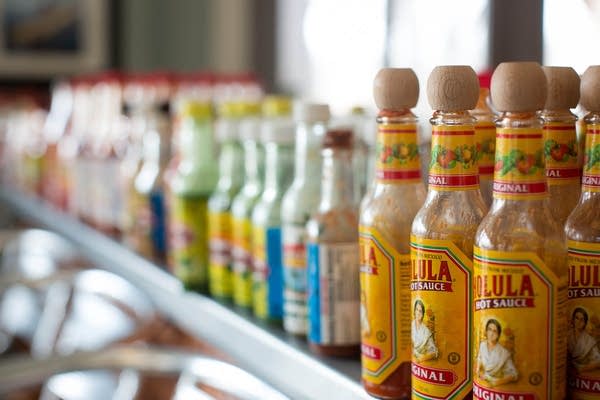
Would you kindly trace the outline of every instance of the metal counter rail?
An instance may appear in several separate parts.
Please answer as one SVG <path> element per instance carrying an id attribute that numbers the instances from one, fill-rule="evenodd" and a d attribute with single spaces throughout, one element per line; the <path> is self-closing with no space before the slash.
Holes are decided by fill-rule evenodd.
<path id="1" fill-rule="evenodd" d="M 288 335 L 280 328 L 261 322 L 230 307 L 200 294 L 185 291 L 177 279 L 159 267 L 128 250 L 124 246 L 37 199 L 0 186 L 0 201 L 25 220 L 50 229 L 62 235 L 79 247 L 82 254 L 96 264 L 120 275 L 134 283 L 151 297 L 160 311 L 171 318 L 182 327 L 199 338 L 207 341 L 232 357 L 238 365 L 264 380 L 294 399 L 325 399 L 329 400 L 372 399 L 360 386 L 360 362 L 356 360 L 345 360 L 321 357 L 311 354 L 305 342 Z"/>

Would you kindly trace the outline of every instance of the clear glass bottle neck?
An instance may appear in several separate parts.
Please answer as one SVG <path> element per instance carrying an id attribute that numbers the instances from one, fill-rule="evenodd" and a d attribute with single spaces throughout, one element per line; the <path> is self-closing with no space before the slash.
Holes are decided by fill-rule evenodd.
<path id="1" fill-rule="evenodd" d="M 245 177 L 245 184 L 260 184 L 262 178 L 260 174 L 264 169 L 264 156 L 262 147 L 256 140 L 243 140 L 244 155 Z"/>
<path id="2" fill-rule="evenodd" d="M 542 121 L 538 112 L 502 112 L 496 120 L 496 124 L 497 128 L 541 128 L 542 124 Z"/>
<path id="3" fill-rule="evenodd" d="M 584 122 L 588 125 L 600 125 L 600 112 L 591 112 L 587 114 L 586 114 L 584 118 Z"/>
<path id="4" fill-rule="evenodd" d="M 179 140 L 179 152 L 182 162 L 190 162 L 195 166 L 212 165 L 216 162 L 214 134 L 212 127 L 213 125 L 211 119 L 203 119 L 188 117 L 183 120 Z"/>
<path id="5" fill-rule="evenodd" d="M 579 118 L 568 109 L 564 110 L 542 110 L 539 115 L 541 119 L 542 119 L 544 123 L 555 122 L 562 122 L 575 124 L 578 119 Z"/>
<path id="6" fill-rule="evenodd" d="M 311 178 L 320 175 L 322 166 L 321 149 L 322 139 L 326 129 L 326 125 L 323 121 L 316 123 L 299 123 L 296 130 L 295 163 L 295 175 L 294 180 L 299 184 L 314 182 Z M 318 179 L 315 184 L 318 185 Z"/>
<path id="7" fill-rule="evenodd" d="M 416 116 L 410 109 L 406 108 L 407 109 L 395 110 L 381 110 L 376 119 L 379 127 L 383 125 L 392 124 L 415 124 L 418 122 L 418 118 Z"/>
<path id="8" fill-rule="evenodd" d="M 444 111 L 438 110 L 433 113 L 430 123 L 434 126 L 451 125 L 473 125 L 476 123 L 476 119 L 467 111 Z"/>
<path id="9" fill-rule="evenodd" d="M 265 143 L 265 190 L 271 190 L 278 191 L 284 189 L 289 185 L 291 170 L 293 167 L 294 146 L 289 144 L 282 144 L 271 142 Z"/>
<path id="10" fill-rule="evenodd" d="M 145 163 L 159 165 L 161 169 L 167 165 L 171 156 L 171 126 L 168 118 L 159 114 L 153 114 L 151 119 L 149 120 L 148 129 L 144 134 L 143 139 L 143 159 Z"/>
<path id="11" fill-rule="evenodd" d="M 352 149 L 332 148 L 322 150 L 323 160 L 321 198 L 319 209 L 321 212 L 333 209 L 339 207 L 354 207 L 357 203 L 353 170 L 352 165 Z"/>
<path id="12" fill-rule="evenodd" d="M 221 151 L 219 159 L 219 177 L 218 186 L 220 190 L 227 190 L 234 186 L 241 186 L 242 182 L 243 176 L 240 172 L 240 169 L 243 165 L 241 161 L 242 156 L 240 143 L 237 140 L 231 139 L 224 142 L 221 147 Z"/>

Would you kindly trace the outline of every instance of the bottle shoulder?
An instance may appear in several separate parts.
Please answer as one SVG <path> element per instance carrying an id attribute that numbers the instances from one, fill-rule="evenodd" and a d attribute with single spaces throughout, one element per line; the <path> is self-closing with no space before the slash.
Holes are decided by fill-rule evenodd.
<path id="1" fill-rule="evenodd" d="M 600 192 L 584 201 L 580 201 L 568 218 L 566 224 L 565 231 L 568 240 L 592 243 L 600 243 Z"/>

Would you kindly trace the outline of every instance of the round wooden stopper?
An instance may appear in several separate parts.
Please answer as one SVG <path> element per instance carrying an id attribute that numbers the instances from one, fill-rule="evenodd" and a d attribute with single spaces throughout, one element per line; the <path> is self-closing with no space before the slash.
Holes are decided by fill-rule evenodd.
<path id="1" fill-rule="evenodd" d="M 587 111 L 594 112 L 600 112 L 600 65 L 588 67 L 581 78 L 581 94 L 580 103 Z"/>
<path id="2" fill-rule="evenodd" d="M 570 67 L 562 67 L 544 66 L 542 68 L 546 77 L 547 85 L 547 97 L 544 109 L 549 110 L 562 110 L 575 108 L 579 102 L 580 92 L 580 78 L 576 71 Z"/>
<path id="3" fill-rule="evenodd" d="M 502 112 L 529 112 L 541 110 L 545 105 L 547 93 L 547 86 L 546 77 L 539 63 L 535 62 L 506 62 L 498 65 L 492 76 L 490 91 L 493 105 L 498 110 Z"/>
<path id="4" fill-rule="evenodd" d="M 478 78 L 474 70 L 469 66 L 438 66 L 433 69 L 428 79 L 427 86 L 427 94 L 429 103 L 433 110 L 448 111 L 461 111 L 475 109 L 479 95 L 479 83 Z"/>
<path id="5" fill-rule="evenodd" d="M 377 74 L 374 80 L 373 95 L 377 107 L 382 110 L 400 110 L 415 107 L 417 103 L 419 94 L 419 85 L 417 77 L 413 70 L 409 68 L 383 68 Z"/>

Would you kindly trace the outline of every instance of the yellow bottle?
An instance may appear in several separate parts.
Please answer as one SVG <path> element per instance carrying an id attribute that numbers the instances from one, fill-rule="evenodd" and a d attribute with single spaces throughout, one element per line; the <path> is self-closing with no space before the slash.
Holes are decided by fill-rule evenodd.
<path id="1" fill-rule="evenodd" d="M 540 115 L 543 121 L 544 141 L 544 150 L 550 207 L 550 211 L 561 227 L 564 225 L 569 215 L 577 204 L 580 196 L 581 190 L 580 186 L 581 170 L 578 159 L 578 150 L 576 130 L 577 117 L 569 110 L 576 107 L 579 100 L 580 77 L 571 67 L 543 67 L 548 86 L 548 94 L 544 108 Z"/>
<path id="2" fill-rule="evenodd" d="M 494 106 L 502 113 L 497 121 L 496 154 L 493 205 L 477 231 L 474 253 L 474 286 L 472 348 L 474 371 L 473 399 L 510 398 L 561 400 L 565 398 L 566 344 L 565 336 L 567 287 L 566 249 L 564 232 L 550 212 L 545 174 L 542 122 L 535 113 L 545 105 L 547 87 L 545 75 L 538 63 L 532 62 L 501 63 L 492 75 L 491 94 Z"/>
<path id="3" fill-rule="evenodd" d="M 424 204 L 416 216 L 411 230 L 411 256 L 412 266 L 410 311 L 414 317 L 411 323 L 412 353 L 412 398 L 470 399 L 472 390 L 470 346 L 469 340 L 472 318 L 470 313 L 473 244 L 476 230 L 487 209 L 479 189 L 478 170 L 476 162 L 475 119 L 466 111 L 475 108 L 479 93 L 479 86 L 476 74 L 469 66 L 445 66 L 435 68 L 429 77 L 427 91 L 429 102 L 435 111 L 430 121 L 432 125 L 432 152 L 429 173 L 429 190 Z"/>
<path id="4" fill-rule="evenodd" d="M 370 200 L 362 204 L 360 215 L 359 242 L 361 258 L 360 276 L 361 290 L 361 340 L 363 385 L 369 394 L 382 398 L 409 399 L 411 394 L 410 282 L 410 232 L 412 221 L 424 201 L 426 192 L 421 177 L 417 138 L 417 117 L 409 110 L 417 104 L 419 89 L 417 77 L 411 69 L 386 68 L 379 71 L 374 82 L 374 95 L 376 104 L 380 111 L 377 117 L 378 126 L 375 182 Z"/>
<path id="5" fill-rule="evenodd" d="M 593 66 L 588 68 L 582 76 L 581 87 L 581 103 L 589 112 L 584 119 L 587 130 L 583 172 L 583 182 L 581 199 L 567 220 L 565 229 L 568 241 L 569 267 L 569 296 L 567 317 L 571 324 L 568 335 L 569 372 L 568 393 L 572 400 L 600 399 L 600 354 L 596 337 L 600 323 L 598 319 L 600 315 L 600 278 L 598 273 L 600 269 L 600 66 Z"/>

